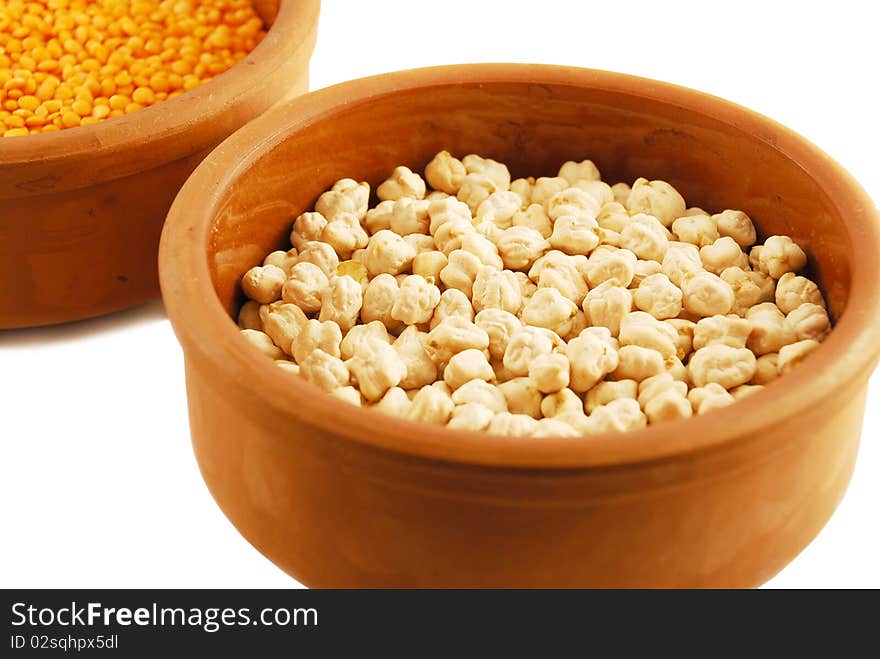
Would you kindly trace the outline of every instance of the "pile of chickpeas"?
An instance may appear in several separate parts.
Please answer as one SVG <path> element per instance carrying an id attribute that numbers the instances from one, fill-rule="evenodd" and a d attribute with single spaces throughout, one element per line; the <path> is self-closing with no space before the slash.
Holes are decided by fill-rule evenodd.
<path id="1" fill-rule="evenodd" d="M 427 165 L 423 177 L 401 165 L 375 190 L 379 203 L 370 208 L 370 185 L 350 179 L 340 180 L 292 224 L 291 250 L 274 252 L 244 275 L 240 284 L 248 299 L 237 316 L 242 335 L 285 370 L 346 401 L 410 420 L 502 435 L 570 437 L 629 430 L 712 411 L 758 391 L 799 364 L 832 329 L 823 297 L 816 283 L 798 273 L 808 264 L 805 252 L 790 236 L 769 236 L 760 246 L 750 216 L 736 209 L 713 213 L 687 205 L 681 194 L 666 181 L 643 179 L 608 186 L 591 160 L 565 162 L 555 176 L 513 179 L 505 164 L 473 154 L 458 158 L 443 150 Z"/>
<path id="2" fill-rule="evenodd" d="M 264 22 L 257 16 L 249 0 L 7 0 L 0 4 L 0 136 L 13 137 L 71 128 L 130 113 L 182 94 L 226 71 L 255 48 L 265 34 Z"/>

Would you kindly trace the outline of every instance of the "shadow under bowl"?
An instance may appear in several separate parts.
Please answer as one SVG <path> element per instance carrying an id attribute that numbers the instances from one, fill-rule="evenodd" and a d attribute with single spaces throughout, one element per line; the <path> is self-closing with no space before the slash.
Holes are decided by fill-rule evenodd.
<path id="1" fill-rule="evenodd" d="M 183 188 L 167 219 L 160 255 L 162 289 L 168 313 L 184 352 L 192 439 L 203 477 L 227 517 L 260 552 L 306 585 L 324 587 L 649 587 L 754 586 L 770 578 L 808 544 L 832 514 L 849 480 L 857 452 L 867 379 L 880 353 L 880 227 L 870 199 L 843 169 L 809 142 L 773 121 L 731 103 L 688 89 L 620 74 L 563 67 L 501 64 L 455 66 L 409 71 L 353 81 L 298 98 L 245 127 L 214 150 Z M 460 156 L 473 152 L 508 163 L 514 176 L 555 172 L 564 160 L 592 158 L 610 182 L 643 176 L 668 180 L 693 204 L 715 211 L 742 208 L 754 218 L 762 235 L 789 234 L 805 247 L 837 325 L 829 337 L 800 367 L 756 395 L 710 414 L 624 434 L 575 439 L 498 437 L 417 424 L 347 405 L 280 370 L 241 339 L 232 317 L 243 300 L 237 282 L 246 270 L 286 244 L 293 217 L 311 208 L 318 195 L 343 176 L 378 184 L 400 163 L 419 171 L 441 148 Z"/>
<path id="2" fill-rule="evenodd" d="M 307 91 L 309 60 L 315 44 L 320 1 L 316 0 L 254 0 L 254 6 L 270 28 L 265 38 L 246 58 L 210 82 L 180 96 L 133 113 L 87 126 L 34 136 L 0 138 L 0 329 L 46 325 L 88 318 L 131 307 L 158 296 L 157 253 L 162 225 L 175 195 L 199 162 L 218 144 L 243 125 L 277 103 Z"/>

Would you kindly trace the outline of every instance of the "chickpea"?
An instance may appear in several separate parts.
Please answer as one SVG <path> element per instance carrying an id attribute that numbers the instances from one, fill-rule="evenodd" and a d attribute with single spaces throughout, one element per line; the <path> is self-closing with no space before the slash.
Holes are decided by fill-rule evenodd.
<path id="1" fill-rule="evenodd" d="M 460 160 L 442 151 L 428 163 L 424 178 L 402 164 L 377 188 L 378 203 L 370 209 L 368 184 L 342 178 L 319 197 L 314 210 L 296 216 L 291 234 L 292 249 L 274 251 L 242 277 L 242 288 L 249 298 L 237 315 L 242 336 L 286 372 L 309 380 L 340 401 L 373 408 L 398 417 L 462 430 L 526 437 L 576 437 L 631 430 L 711 412 L 762 390 L 766 384 L 796 368 L 832 329 L 820 287 L 799 272 L 806 264 L 806 253 L 788 236 L 774 236 L 758 246 L 752 219 L 742 211 L 728 210 L 713 214 L 687 203 L 668 182 L 643 180 L 608 186 L 591 160 L 564 162 L 558 176 L 512 179 L 505 164 L 470 153 Z M 90 102 L 71 93 L 72 102 Z"/>

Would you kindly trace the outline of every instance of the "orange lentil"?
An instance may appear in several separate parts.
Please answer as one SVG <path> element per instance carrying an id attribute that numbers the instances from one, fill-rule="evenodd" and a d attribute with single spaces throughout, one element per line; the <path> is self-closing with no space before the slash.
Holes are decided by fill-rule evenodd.
<path id="1" fill-rule="evenodd" d="M 17 100 L 19 108 L 28 110 L 32 112 L 36 110 L 41 104 L 41 101 L 38 97 L 30 95 L 24 95 Z"/>
<path id="2" fill-rule="evenodd" d="M 62 130 L 126 114 L 175 97 L 206 82 L 244 58 L 265 36 L 265 27 L 248 0 L 40 0 L 5 0 L 0 11 L 0 136 L 11 137 Z"/>
<path id="3" fill-rule="evenodd" d="M 115 81 L 111 78 L 105 78 L 101 80 L 101 84 L 102 94 L 108 97 L 112 95 L 116 92 L 117 87 Z"/>
<path id="4" fill-rule="evenodd" d="M 109 106 L 114 110 L 118 110 L 123 109 L 131 102 L 130 98 L 124 95 L 118 94 L 114 94 L 109 99 Z"/>
<path id="5" fill-rule="evenodd" d="M 154 90 L 148 87 L 138 87 L 133 91 L 132 100 L 136 103 L 145 106 L 152 104 L 155 100 L 155 94 Z"/>
<path id="6" fill-rule="evenodd" d="M 81 122 L 81 117 L 76 112 L 70 111 L 66 111 L 62 113 L 61 118 L 62 125 L 67 128 L 79 126 Z"/>
<path id="7" fill-rule="evenodd" d="M 71 109 L 79 115 L 79 116 L 84 117 L 90 114 L 92 110 L 92 104 L 84 99 L 78 99 L 71 105 Z"/>

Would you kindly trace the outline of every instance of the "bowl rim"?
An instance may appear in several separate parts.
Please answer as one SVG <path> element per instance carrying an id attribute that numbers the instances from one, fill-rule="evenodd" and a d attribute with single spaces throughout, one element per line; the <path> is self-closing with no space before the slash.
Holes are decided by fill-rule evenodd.
<path id="1" fill-rule="evenodd" d="M 193 350 L 247 394 L 250 400 L 296 422 L 327 430 L 357 444 L 417 458 L 498 468 L 555 469 L 613 468 L 692 458 L 707 451 L 734 447 L 758 439 L 760 429 L 770 429 L 807 409 L 826 404 L 833 392 L 866 380 L 880 353 L 880 259 L 880 218 L 874 204 L 849 173 L 820 149 L 795 132 L 766 117 L 724 99 L 684 87 L 625 74 L 567 66 L 499 63 L 442 66 L 394 72 L 350 81 L 301 96 L 266 113 L 225 140 L 199 166 L 178 195 L 168 215 L 160 246 L 160 281 L 167 312 L 185 354 Z M 852 240 L 851 285 L 848 306 L 825 341 L 796 369 L 757 394 L 708 415 L 668 422 L 625 433 L 606 433 L 589 437 L 588 442 L 570 438 L 521 438 L 450 429 L 396 418 L 376 411 L 344 404 L 301 379 L 289 377 L 240 337 L 238 328 L 221 306 L 211 283 L 206 249 L 212 230 L 215 206 L 229 184 L 278 143 L 347 107 L 418 88 L 481 83 L 547 84 L 583 87 L 646 98 L 694 111 L 753 135 L 807 170 L 846 222 Z M 382 433 L 363 432 L 368 427 L 381 427 Z"/>
<path id="2" fill-rule="evenodd" d="M 77 162 L 82 164 L 86 173 L 96 170 L 96 161 L 108 156 L 114 159 L 111 175 L 93 177 L 93 180 L 114 180 L 188 155 L 226 136 L 218 120 L 249 101 L 255 80 L 266 78 L 284 64 L 295 59 L 294 54 L 312 42 L 317 28 L 320 0 L 280 0 L 277 14 L 265 37 L 247 56 L 213 79 L 179 96 L 131 113 L 92 124 L 45 134 L 30 135 L 25 138 L 0 138 L 0 196 L 25 196 L 47 190 L 74 189 L 87 185 L 74 176 L 75 182 L 57 187 L 57 169 L 74 169 Z M 119 157 L 120 151 L 127 153 L 139 149 L 138 157 L 125 160 Z M 193 126 L 202 126 L 203 133 L 193 134 Z M 151 131 L 143 130 L 147 123 Z"/>

